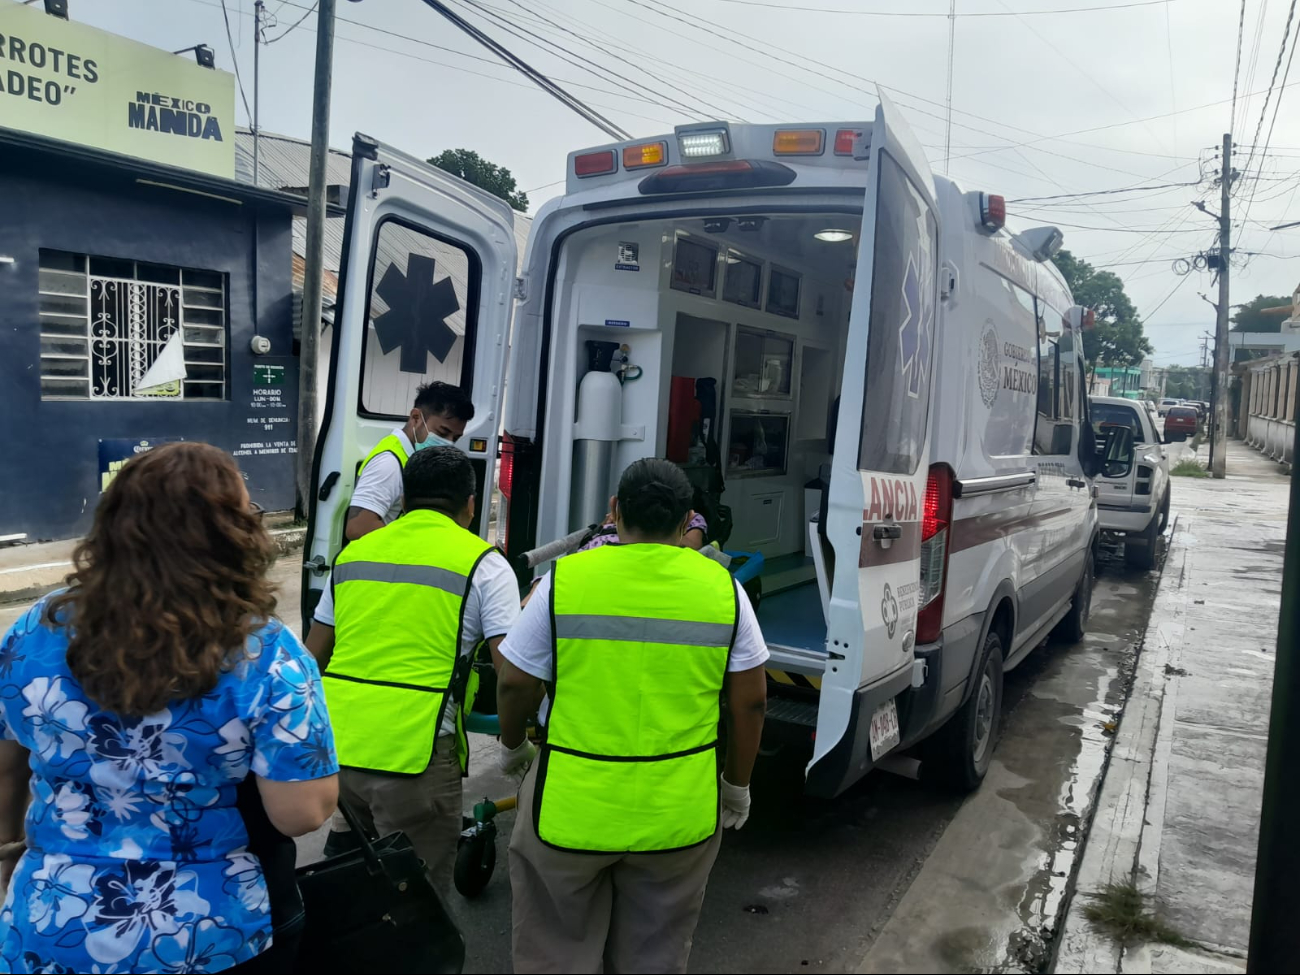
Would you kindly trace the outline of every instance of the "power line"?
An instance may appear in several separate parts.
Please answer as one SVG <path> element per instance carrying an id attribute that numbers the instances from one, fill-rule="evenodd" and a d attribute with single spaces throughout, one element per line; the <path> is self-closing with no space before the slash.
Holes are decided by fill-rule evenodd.
<path id="1" fill-rule="evenodd" d="M 225 0 L 220 0 L 220 5 L 223 15 L 227 37 L 238 87 L 245 109 L 247 119 L 252 119 L 252 114 L 242 81 L 239 68 L 238 59 L 235 53 L 235 46 L 228 12 Z"/>
<path id="2" fill-rule="evenodd" d="M 654 90 L 649 84 L 637 81 L 619 72 L 604 66 L 581 54 L 572 51 L 524 27 L 514 24 L 504 16 L 472 0 L 458 0 L 462 6 L 467 6 L 495 23 L 503 29 L 526 42 L 542 49 L 552 48 L 553 55 L 597 76 L 629 91 Z M 676 106 L 682 111 L 700 118 L 707 118 L 707 114 L 695 106 L 690 105 L 671 95 L 657 90 L 659 97 Z M 664 82 L 676 88 L 671 82 Z"/>
<path id="3" fill-rule="evenodd" d="M 873 17 L 924 18 L 949 17 L 946 13 L 890 10 L 852 10 L 836 8 L 813 7 L 773 2 L 769 0 L 717 0 L 725 3 L 782 10 L 803 13 L 818 13 Z M 998 12 L 994 11 L 964 12 L 955 16 L 970 18 L 982 18 L 1016 16 L 1040 16 L 1100 12 L 1162 5 L 1168 0 L 1135 0 L 1131 2 L 1109 5 L 1041 10 Z"/>
<path id="4" fill-rule="evenodd" d="M 425 4 L 436 11 L 458 28 L 497 55 L 573 111 L 617 141 L 631 140 L 631 135 L 594 109 L 588 106 L 562 88 L 548 77 L 514 54 L 477 27 L 465 20 L 438 0 L 424 0 Z"/>
<path id="5" fill-rule="evenodd" d="M 1267 113 L 1272 94 L 1276 86 L 1278 73 L 1281 68 L 1291 33 L 1291 28 L 1298 0 L 1291 0 L 1282 40 L 1274 67 L 1268 90 L 1265 95 L 1265 99 L 1256 128 L 1253 143 L 1258 143 L 1264 120 Z M 1254 155 L 1253 145 L 1242 170 L 1248 170 Z"/>
<path id="6" fill-rule="evenodd" d="M 266 44 L 274 43 L 282 39 L 302 24 L 311 14 L 315 12 L 319 4 L 318 0 L 312 4 L 311 8 L 305 11 L 300 18 L 285 30 L 276 36 L 265 41 Z"/>
<path id="7" fill-rule="evenodd" d="M 1241 59 L 1244 35 L 1244 24 L 1247 0 L 1241 0 L 1239 19 L 1239 27 L 1236 48 L 1232 101 L 1230 113 L 1230 129 L 1235 128 L 1236 110 L 1241 63 Z"/>
<path id="8" fill-rule="evenodd" d="M 1141 190 L 1150 190 L 1194 186 L 1198 185 L 1198 181 L 1191 182 L 1178 182 L 1159 184 L 1139 184 L 1125 187 L 1094 191 L 1088 191 L 1048 196 L 1026 197 L 1007 200 L 1007 204 L 1035 201 L 1062 199 L 1086 196 L 1102 196 L 1133 192 Z"/>
<path id="9" fill-rule="evenodd" d="M 1279 90 L 1278 97 L 1274 105 L 1274 111 L 1261 155 L 1261 168 L 1263 164 L 1263 158 L 1267 153 L 1281 105 L 1284 94 L 1284 90 Z M 1291 37 L 1291 47 L 1282 81 L 1284 89 L 1295 54 L 1297 42 L 1300 38 L 1300 25 L 1298 25 L 1296 35 Z M 1253 186 L 1243 214 L 1243 221 L 1249 218 L 1249 214 L 1258 190 L 1258 181 Z M 1294 12 L 1295 6 L 1295 0 L 1293 0 L 1291 11 Z M 1283 47 L 1287 42 L 1284 36 Z M 1267 110 L 1267 101 L 1264 109 Z"/>
<path id="10" fill-rule="evenodd" d="M 1159 311 L 1190 278 L 1192 276 L 1189 275 L 1179 279 L 1172 290 L 1155 306 L 1148 315 L 1152 317 Z"/>
<path id="11" fill-rule="evenodd" d="M 581 43 L 605 56 L 618 57 L 617 52 L 646 59 L 646 63 L 652 63 L 662 73 L 665 68 L 674 69 L 685 83 L 697 85 L 704 84 L 717 89 L 716 96 L 744 106 L 746 111 L 752 111 L 773 121 L 785 121 L 784 117 L 774 114 L 770 109 L 770 104 L 758 104 L 752 87 L 746 88 L 729 79 L 708 74 L 630 45 L 605 31 L 596 29 L 599 38 L 575 29 L 570 32 Z M 526 14 L 537 29 L 554 33 L 556 29 L 569 30 L 562 24 L 551 20 L 536 10 L 549 11 L 552 15 L 578 27 L 591 28 L 590 24 L 580 24 L 571 16 L 534 0 L 533 5 L 538 10 L 527 9 Z M 820 114 L 820 110 L 765 92 L 764 97 L 769 101 L 780 101 L 797 107 L 816 116 Z M 503 14 L 508 13 L 497 7 L 487 7 Z"/>

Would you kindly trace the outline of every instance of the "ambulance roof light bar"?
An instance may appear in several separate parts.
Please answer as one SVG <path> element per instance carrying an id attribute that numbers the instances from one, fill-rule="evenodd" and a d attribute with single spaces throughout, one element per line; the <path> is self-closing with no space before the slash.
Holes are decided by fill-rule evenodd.
<path id="1" fill-rule="evenodd" d="M 694 160 L 715 159 L 728 155 L 731 150 L 731 144 L 729 128 L 725 123 L 709 123 L 702 125 L 682 126 L 676 127 L 679 153 L 683 160 Z"/>

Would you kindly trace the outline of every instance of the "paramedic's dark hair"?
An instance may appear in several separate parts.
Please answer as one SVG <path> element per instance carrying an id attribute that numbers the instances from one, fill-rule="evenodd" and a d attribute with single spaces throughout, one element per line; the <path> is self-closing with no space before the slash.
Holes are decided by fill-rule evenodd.
<path id="1" fill-rule="evenodd" d="M 470 497 L 476 493 L 476 479 L 469 457 L 456 447 L 430 447 L 416 452 L 408 460 L 403 472 L 403 487 L 406 510 L 433 509 L 454 516 L 463 511 Z"/>
<path id="2" fill-rule="evenodd" d="M 413 406 L 429 416 L 446 415 L 467 422 L 473 419 L 475 411 L 472 399 L 459 387 L 438 380 L 418 387 L 416 396 Z"/>
<path id="3" fill-rule="evenodd" d="M 621 517 L 626 527 L 651 536 L 668 536 L 678 528 L 692 507 L 694 489 L 686 476 L 673 462 L 658 458 L 645 458 L 635 462 L 626 469 L 620 481 L 617 494 Z"/>

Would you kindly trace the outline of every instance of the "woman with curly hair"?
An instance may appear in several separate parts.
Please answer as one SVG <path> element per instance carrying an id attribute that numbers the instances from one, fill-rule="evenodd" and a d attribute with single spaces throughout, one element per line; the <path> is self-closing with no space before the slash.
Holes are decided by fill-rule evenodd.
<path id="1" fill-rule="evenodd" d="M 265 577 L 275 553 L 233 460 L 218 448 L 196 442 L 160 446 L 124 465 L 101 499 L 91 532 L 76 550 L 68 587 L 38 602 L 5 634 L 0 651 L 0 844 L 26 843 L 21 859 L 5 863 L 9 892 L 0 913 L 0 970 L 12 972 L 187 972 L 292 970 L 283 939 L 274 947 L 266 873 L 236 799 L 240 792 L 261 795 L 256 812 L 287 837 L 311 832 L 327 820 L 337 802 L 337 763 L 316 664 L 294 635 L 274 617 L 275 597 Z"/>

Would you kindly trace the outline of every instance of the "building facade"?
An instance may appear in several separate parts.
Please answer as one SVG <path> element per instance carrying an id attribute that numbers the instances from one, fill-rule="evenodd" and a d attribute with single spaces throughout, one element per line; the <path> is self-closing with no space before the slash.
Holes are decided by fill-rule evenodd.
<path id="1" fill-rule="evenodd" d="M 270 510 L 293 507 L 298 373 L 292 334 L 292 221 L 301 199 L 237 182 L 234 170 L 233 89 L 225 105 L 223 75 L 176 56 L 15 4 L 4 4 L 0 24 L 8 36 L 65 50 L 94 50 L 99 92 L 83 84 L 75 96 L 90 101 L 60 107 L 88 118 L 83 140 L 60 113 L 0 113 L 0 177 L 0 324 L 0 450 L 9 462 L 0 485 L 0 541 L 36 541 L 74 537 L 89 529 L 100 493 L 126 459 L 170 439 L 208 441 L 237 456 L 253 499 Z M 134 123 L 141 97 L 151 91 L 187 92 L 207 122 Z M 206 145 L 176 147 L 189 138 Z"/>

